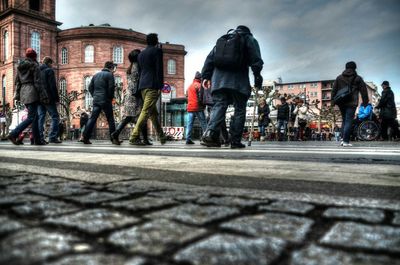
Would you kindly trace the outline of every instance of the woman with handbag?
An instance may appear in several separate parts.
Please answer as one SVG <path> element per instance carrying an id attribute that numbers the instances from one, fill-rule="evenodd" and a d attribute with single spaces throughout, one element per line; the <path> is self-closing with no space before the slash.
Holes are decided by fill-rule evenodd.
<path id="1" fill-rule="evenodd" d="M 35 145 L 44 145 L 40 139 L 38 123 L 38 107 L 40 103 L 44 104 L 48 104 L 48 96 L 46 91 L 42 88 L 41 79 L 41 73 L 37 59 L 37 54 L 35 50 L 29 47 L 26 51 L 26 58 L 17 66 L 16 89 L 16 93 L 14 99 L 15 100 L 25 105 L 28 111 L 28 115 L 26 119 L 15 128 L 8 136 L 8 138 L 13 144 L 18 145 L 22 144 L 22 140 L 17 139 L 21 132 L 25 130 L 28 126 L 32 124 L 32 131 Z"/>
<path id="2" fill-rule="evenodd" d="M 136 122 L 139 115 L 140 115 L 141 109 L 143 105 L 143 100 L 138 90 L 139 75 L 137 59 L 140 52 L 139 48 L 129 52 L 128 58 L 131 64 L 127 71 L 128 88 L 125 90 L 124 103 L 124 118 L 118 126 L 114 133 L 110 134 L 112 138 L 118 140 L 120 134 L 127 124 Z M 147 136 L 147 126 L 143 126 L 141 133 L 143 138 L 142 145 L 152 145 Z"/>
<path id="3" fill-rule="evenodd" d="M 304 102 L 301 98 L 300 100 L 299 98 L 298 103 L 294 111 L 293 112 L 296 116 L 295 120 L 294 127 L 298 129 L 298 140 L 303 141 L 304 139 L 304 130 L 308 122 L 307 111 L 308 113 L 308 106 L 303 104 L 305 103 Z"/>

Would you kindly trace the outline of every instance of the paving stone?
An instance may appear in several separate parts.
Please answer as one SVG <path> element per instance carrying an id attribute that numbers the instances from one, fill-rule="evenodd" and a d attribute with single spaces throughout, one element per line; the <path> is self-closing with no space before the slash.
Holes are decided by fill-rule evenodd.
<path id="1" fill-rule="evenodd" d="M 46 265 L 126 265 L 124 256 L 113 255 L 107 254 L 109 255 L 103 254 L 80 254 L 78 255 L 66 256 L 56 261 L 48 263 L 43 264 Z"/>
<path id="2" fill-rule="evenodd" d="M 224 223 L 219 227 L 232 229 L 241 232 L 254 236 L 268 236 L 281 238 L 289 241 L 298 242 L 302 242 L 309 231 L 313 223 L 311 219 L 276 213 L 267 213 L 258 215 L 242 217 L 236 219 L 226 223 Z"/>
<path id="3" fill-rule="evenodd" d="M 285 241 L 275 238 L 259 238 L 253 239 L 229 235 L 215 235 L 188 247 L 175 255 L 175 260 L 180 261 L 187 261 L 194 265 L 269 265 L 281 254 L 285 246 Z"/>
<path id="4" fill-rule="evenodd" d="M 222 206 L 201 206 L 190 204 L 186 204 L 171 209 L 165 210 L 151 214 L 145 217 L 156 218 L 164 218 L 171 219 L 191 224 L 202 225 L 240 213 L 239 210 L 235 208 Z"/>
<path id="5" fill-rule="evenodd" d="M 0 197 L 0 205 L 6 205 L 10 204 L 12 205 L 25 203 L 29 202 L 33 202 L 47 200 L 48 198 L 39 195 L 21 194 L 15 194 L 17 195 L 12 195 L 8 196 Z"/>
<path id="6" fill-rule="evenodd" d="M 31 216 L 46 217 L 50 217 L 62 214 L 73 212 L 79 210 L 80 208 L 72 204 L 60 201 L 54 200 L 46 200 L 48 201 L 32 202 L 23 205 L 15 206 L 11 209 L 16 213 L 23 216 Z"/>
<path id="7" fill-rule="evenodd" d="M 2 191 L 6 194 L 9 195 L 21 194 L 29 192 L 32 189 L 40 187 L 39 188 L 44 184 L 36 184 L 30 183 L 28 184 L 21 184 L 9 185 Z"/>
<path id="8" fill-rule="evenodd" d="M 25 175 L 6 177 L 1 177 L 0 180 L 0 186 L 4 185 L 5 186 L 13 185 L 18 184 L 42 184 L 57 183 L 66 181 L 67 180 L 61 178 L 38 175 L 34 175 L 28 174 L 30 175 Z"/>
<path id="9" fill-rule="evenodd" d="M 400 265 L 400 260 L 395 260 L 391 258 L 385 256 L 375 255 L 370 255 L 363 253 L 349 253 L 342 251 L 328 249 L 316 246 L 317 245 L 312 245 L 306 249 L 299 251 L 294 252 L 292 255 L 292 259 L 290 265 L 379 265 Z"/>
<path id="10" fill-rule="evenodd" d="M 313 205 L 307 203 L 296 201 L 277 201 L 270 204 L 271 205 L 262 206 L 261 205 L 260 210 L 268 210 L 282 212 L 292 213 L 305 214 L 311 211 L 315 208 Z"/>
<path id="11" fill-rule="evenodd" d="M 23 172 L 15 171 L 3 168 L 2 168 L 0 172 L 0 178 L 7 178 L 21 176 L 25 176 L 29 174 L 25 172 Z M 0 181 L 1 183 L 1 179 Z"/>
<path id="12" fill-rule="evenodd" d="M 385 213 L 381 210 L 377 209 L 357 208 L 328 208 L 323 214 L 324 217 L 329 218 L 344 218 L 354 220 L 361 220 L 373 223 L 379 223 L 383 221 L 385 217 Z"/>
<path id="13" fill-rule="evenodd" d="M 87 189 L 86 186 L 80 183 L 75 183 L 71 182 L 73 183 L 68 183 L 54 184 L 46 185 L 39 187 L 31 189 L 31 191 L 38 194 L 57 197 L 62 196 L 68 196 L 82 194 L 90 193 L 92 190 Z"/>
<path id="14" fill-rule="evenodd" d="M 74 228 L 77 228 L 88 233 L 97 233 L 101 232 L 105 230 L 118 228 L 130 224 L 134 224 L 140 221 L 138 218 L 128 216 L 115 211 L 113 211 L 102 209 L 91 209 L 71 214 L 62 216 L 57 218 L 48 218 L 44 222 L 58 225 L 62 225 Z"/>
<path id="15" fill-rule="evenodd" d="M 367 249 L 382 250 L 397 252 L 400 252 L 400 228 L 396 228 L 388 226 L 377 226 L 365 225 L 352 222 L 339 222 L 332 227 L 330 231 L 320 240 L 321 243 L 345 247 L 355 247 Z"/>
<path id="16" fill-rule="evenodd" d="M 64 197 L 67 199 L 84 204 L 93 203 L 99 203 L 108 201 L 113 200 L 117 200 L 127 195 L 125 195 L 120 193 L 100 192 L 91 192 L 91 193 L 83 195 L 79 195 Z"/>
<path id="17" fill-rule="evenodd" d="M 130 210 L 137 211 L 149 210 L 157 208 L 171 206 L 177 204 L 177 202 L 171 199 L 166 199 L 150 197 L 143 197 L 137 199 L 120 201 L 104 203 L 104 205 L 110 206 L 118 208 L 122 208 Z"/>
<path id="18" fill-rule="evenodd" d="M 9 217 L 4 216 L 0 216 L 0 235 L 3 234 L 17 230 L 18 230 L 25 227 L 26 226 L 19 222 L 8 218 Z"/>
<path id="19" fill-rule="evenodd" d="M 117 246 L 122 247 L 128 251 L 156 255 L 161 254 L 170 247 L 177 244 L 181 244 L 193 239 L 205 233 L 205 229 L 199 229 L 176 223 L 172 221 L 164 219 L 159 219 L 157 220 L 127 229 L 116 232 L 110 235 L 108 239 L 109 242 Z"/>
<path id="20" fill-rule="evenodd" d="M 48 258 L 58 256 L 73 250 L 73 245 L 78 239 L 73 236 L 56 232 L 48 232 L 39 228 L 30 229 L 22 230 L 10 235 L 2 240 L 0 243 L 0 264 L 15 264 L 24 265 L 42 261 Z"/>
<path id="21" fill-rule="evenodd" d="M 124 265 L 171 265 L 171 263 L 164 262 L 160 261 L 150 260 L 140 257 L 138 258 L 134 258 L 127 261 Z"/>
<path id="22" fill-rule="evenodd" d="M 136 185 L 137 181 L 128 181 L 124 182 L 120 182 L 114 183 L 107 185 L 107 189 L 110 191 L 119 192 L 121 193 L 134 195 L 141 194 L 158 190 L 158 188 L 150 187 L 146 188 L 142 187 L 137 187 Z"/>
<path id="23" fill-rule="evenodd" d="M 269 201 L 263 200 L 243 199 L 243 198 L 227 196 L 222 196 L 224 197 L 202 197 L 196 201 L 196 203 L 201 204 L 211 204 L 227 206 L 231 206 L 250 207 L 255 206 L 258 204 L 262 203 L 266 203 Z"/>
<path id="24" fill-rule="evenodd" d="M 147 195 L 152 196 L 166 198 L 170 198 L 183 202 L 193 202 L 199 199 L 200 198 L 204 198 L 208 197 L 208 194 L 203 193 L 199 193 L 191 191 L 171 190 L 166 191 L 152 192 Z"/>
<path id="25" fill-rule="evenodd" d="M 396 212 L 395 211 L 394 216 L 392 223 L 395 225 L 400 225 L 400 212 Z"/>

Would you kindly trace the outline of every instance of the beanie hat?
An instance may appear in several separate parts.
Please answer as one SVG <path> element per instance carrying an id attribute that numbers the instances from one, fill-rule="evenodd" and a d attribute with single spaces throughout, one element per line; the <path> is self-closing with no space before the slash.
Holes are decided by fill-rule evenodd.
<path id="1" fill-rule="evenodd" d="M 26 57 L 29 58 L 36 60 L 37 56 L 37 55 L 36 51 L 32 48 L 28 48 L 26 51 Z"/>
<path id="2" fill-rule="evenodd" d="M 384 81 L 383 80 L 382 85 L 390 86 L 390 85 L 388 81 Z"/>
<path id="3" fill-rule="evenodd" d="M 236 29 L 236 30 L 240 30 L 244 32 L 250 33 L 250 29 L 246 26 L 243 25 L 239 25 Z"/>
<path id="4" fill-rule="evenodd" d="M 201 80 L 201 76 L 202 77 L 200 72 L 197 71 L 195 75 L 195 79 Z"/>
<path id="5" fill-rule="evenodd" d="M 355 62 L 353 61 L 349 61 L 351 62 L 347 62 L 345 68 L 348 69 L 354 69 L 354 71 L 357 67 Z"/>

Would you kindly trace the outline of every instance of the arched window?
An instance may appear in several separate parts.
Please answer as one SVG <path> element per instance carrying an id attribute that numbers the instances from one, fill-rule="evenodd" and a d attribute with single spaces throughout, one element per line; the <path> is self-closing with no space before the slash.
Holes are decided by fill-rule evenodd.
<path id="1" fill-rule="evenodd" d="M 94 46 L 92 45 L 87 45 L 85 48 L 85 58 L 84 62 L 87 63 L 93 63 L 94 61 Z"/>
<path id="2" fill-rule="evenodd" d="M 2 86 L 1 84 L 2 88 L 2 100 L 1 100 L 3 103 L 4 106 L 6 99 L 6 86 L 7 84 L 6 75 L 3 75 L 2 78 L 2 84 L 1 82 Z"/>
<path id="3" fill-rule="evenodd" d="M 177 97 L 176 92 L 176 88 L 173 86 L 171 86 L 171 98 L 176 98 Z"/>
<path id="4" fill-rule="evenodd" d="M 62 47 L 61 54 L 61 64 L 68 64 L 68 49 L 64 47 L 63 49 Z"/>
<path id="5" fill-rule="evenodd" d="M 114 77 L 116 86 L 122 86 L 122 77 L 120 76 L 116 76 Z"/>
<path id="6" fill-rule="evenodd" d="M 89 85 L 91 81 L 92 77 L 91 76 L 87 76 L 85 77 L 84 78 L 84 82 L 85 100 L 85 109 L 87 110 L 92 108 L 93 104 L 93 98 L 88 89 L 89 89 Z"/>
<path id="7" fill-rule="evenodd" d="M 40 2 L 42 1 L 38 0 L 29 0 L 29 7 L 31 10 L 40 11 L 40 7 L 41 3 Z"/>
<path id="8" fill-rule="evenodd" d="M 9 56 L 9 33 L 6 29 L 6 31 L 4 31 L 3 38 L 3 43 L 4 41 L 3 46 L 4 56 L 3 60 L 6 61 L 7 61 L 7 60 Z"/>
<path id="9" fill-rule="evenodd" d="M 65 78 L 62 78 L 60 81 L 59 85 L 60 91 L 60 98 L 65 98 L 67 94 L 67 83 Z"/>
<path id="10" fill-rule="evenodd" d="M 123 47 L 121 46 L 115 46 L 113 49 L 113 62 L 117 64 L 122 64 L 123 62 Z"/>
<path id="11" fill-rule="evenodd" d="M 36 51 L 37 55 L 37 60 L 40 61 L 40 43 L 41 45 L 40 37 L 40 33 L 36 31 L 33 31 L 31 35 L 31 48 L 32 48 Z"/>
<path id="12" fill-rule="evenodd" d="M 172 75 L 176 74 L 176 61 L 172 59 L 169 59 L 167 63 L 167 73 Z"/>
<path id="13" fill-rule="evenodd" d="M 9 7 L 8 0 L 2 0 L 2 7 L 3 9 L 1 10 L 4 10 L 8 8 Z"/>

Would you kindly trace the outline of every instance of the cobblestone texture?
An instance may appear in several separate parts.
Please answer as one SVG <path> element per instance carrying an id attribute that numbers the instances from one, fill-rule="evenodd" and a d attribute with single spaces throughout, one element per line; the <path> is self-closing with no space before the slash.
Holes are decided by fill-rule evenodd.
<path id="1" fill-rule="evenodd" d="M 79 195 L 64 197 L 69 200 L 70 200 L 84 204 L 92 204 L 104 202 L 119 199 L 126 196 L 126 195 L 119 193 L 99 192 L 91 192 L 91 193 L 83 195 Z"/>
<path id="2" fill-rule="evenodd" d="M 400 225 L 400 212 L 396 212 L 395 211 L 394 216 L 392 223 L 395 225 Z"/>
<path id="3" fill-rule="evenodd" d="M 61 184 L 51 184 L 43 186 L 33 188 L 31 191 L 38 194 L 43 195 L 55 197 L 66 196 L 82 194 L 86 194 L 92 191 L 88 189 L 86 189 L 84 185 L 80 183 L 63 183 Z"/>
<path id="4" fill-rule="evenodd" d="M 149 197 L 143 197 L 138 199 L 128 200 L 118 201 L 114 202 L 106 203 L 104 205 L 118 208 L 122 208 L 135 211 L 146 210 L 168 206 L 175 205 L 176 203 L 174 200 L 170 199 L 157 198 Z"/>
<path id="5" fill-rule="evenodd" d="M 385 213 L 381 210 L 375 209 L 352 208 L 328 208 L 323 214 L 324 217 L 329 218 L 344 218 L 352 220 L 362 220 L 368 222 L 375 223 L 379 223 L 383 221 L 385 217 Z"/>
<path id="6" fill-rule="evenodd" d="M 189 191 L 171 190 L 167 190 L 169 191 L 153 192 L 152 192 L 147 195 L 152 196 L 164 198 L 171 198 L 181 202 L 193 202 L 203 197 L 208 197 L 208 195 L 203 193 L 197 193 Z"/>
<path id="7" fill-rule="evenodd" d="M 24 194 L 16 194 L 18 195 L 13 195 L 5 196 L 0 198 L 0 205 L 4 205 L 11 204 L 11 205 L 18 204 L 22 204 L 28 202 L 35 202 L 45 200 L 47 200 L 47 198 L 43 196 L 38 195 Z"/>
<path id="8" fill-rule="evenodd" d="M 254 236 L 267 236 L 276 237 L 296 242 L 301 242 L 304 238 L 307 232 L 309 232 L 310 228 L 313 223 L 313 221 L 307 218 L 299 217 L 284 214 L 269 213 L 247 217 L 241 217 L 235 220 L 225 223 L 220 226 L 223 228 L 227 228 Z"/>
<path id="9" fill-rule="evenodd" d="M 50 217 L 62 214 L 73 212 L 79 210 L 80 208 L 72 204 L 60 201 L 54 200 L 48 200 L 44 201 L 28 203 L 23 205 L 15 206 L 11 209 L 19 215 L 24 216 Z"/>
<path id="10" fill-rule="evenodd" d="M 147 188 L 137 187 L 136 183 L 138 183 L 135 181 L 126 181 L 122 182 L 114 183 L 107 185 L 107 190 L 115 192 L 119 192 L 125 194 L 135 195 L 155 191 L 157 190 L 157 188 L 149 187 Z"/>
<path id="11" fill-rule="evenodd" d="M 367 249 L 378 249 L 395 252 L 400 252 L 400 228 L 395 228 L 388 226 L 372 226 L 350 222 L 339 222 L 321 239 L 321 243 L 324 243 L 332 245 L 343 246 L 356 248 L 357 247 Z"/>
<path id="12" fill-rule="evenodd" d="M 193 239 L 205 233 L 205 229 L 199 229 L 175 223 L 175 222 L 163 219 L 160 219 L 135 227 L 113 233 L 108 240 L 111 243 L 124 248 L 132 252 L 139 252 L 149 254 L 161 254 L 170 247 L 177 244 L 181 244 Z"/>
<path id="13" fill-rule="evenodd" d="M 224 196 L 222 197 L 203 197 L 197 200 L 196 203 L 199 204 L 209 204 L 220 205 L 229 206 L 248 207 L 252 207 L 262 203 L 268 203 L 268 201 L 266 200 L 256 200 L 239 198 L 237 197 Z"/>
<path id="14" fill-rule="evenodd" d="M 118 212 L 109 210 L 101 209 L 92 209 L 76 213 L 62 216 L 57 218 L 50 218 L 45 220 L 46 223 L 51 224 L 62 225 L 74 228 L 77 228 L 83 231 L 90 233 L 98 233 L 106 230 L 118 228 L 130 224 L 138 223 L 139 219 L 138 218 L 127 216 Z"/>
<path id="15" fill-rule="evenodd" d="M 45 265 L 126 265 L 126 261 L 125 263 L 126 258 L 122 256 L 116 255 L 93 254 L 80 254 L 82 255 L 77 255 L 67 256 L 60 259 L 56 261 L 48 263 L 45 263 Z"/>
<path id="16" fill-rule="evenodd" d="M 260 207 L 261 210 L 268 210 L 280 212 L 295 213 L 301 214 L 305 214 L 309 212 L 314 209 L 314 206 L 310 204 L 302 202 L 294 201 L 278 201 L 274 202 L 269 205 Z"/>
<path id="17" fill-rule="evenodd" d="M 0 216 L 0 235 L 17 230 L 18 230 L 25 227 L 26 226 L 17 221 L 9 219 L 8 217 L 4 216 Z"/>

